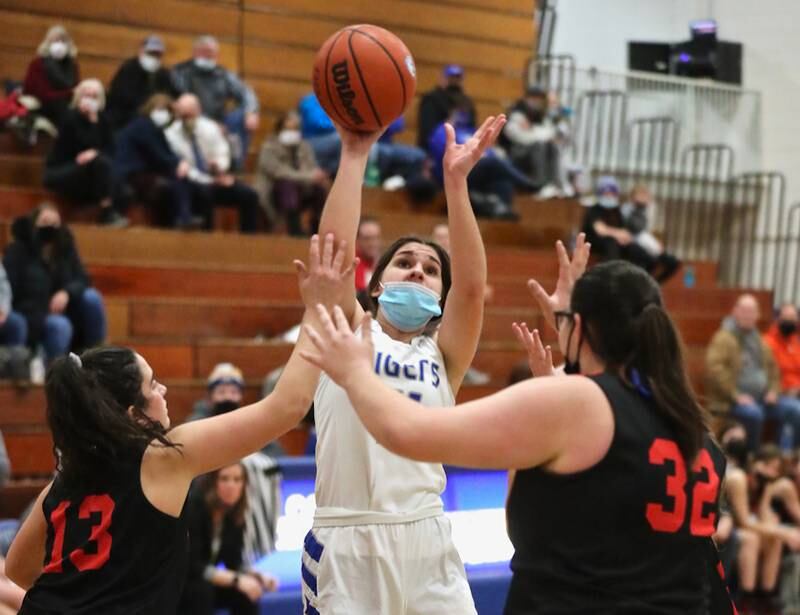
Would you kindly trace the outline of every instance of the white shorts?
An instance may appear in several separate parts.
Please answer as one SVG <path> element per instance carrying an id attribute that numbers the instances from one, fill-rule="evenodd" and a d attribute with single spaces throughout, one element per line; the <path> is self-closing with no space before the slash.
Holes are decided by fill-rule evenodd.
<path id="1" fill-rule="evenodd" d="M 302 563 L 303 615 L 477 615 L 462 561 L 452 542 L 450 523 L 446 517 L 438 516 L 408 523 L 313 528 L 306 537 Z"/>

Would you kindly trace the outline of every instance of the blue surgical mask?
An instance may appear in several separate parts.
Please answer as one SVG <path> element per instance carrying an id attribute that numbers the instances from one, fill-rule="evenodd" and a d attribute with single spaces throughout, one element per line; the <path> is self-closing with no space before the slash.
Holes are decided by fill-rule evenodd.
<path id="1" fill-rule="evenodd" d="M 606 208 L 613 208 L 619 206 L 619 201 L 617 197 L 607 195 L 603 195 L 598 198 L 598 203 L 601 207 Z"/>
<path id="2" fill-rule="evenodd" d="M 387 282 L 383 287 L 383 291 L 377 299 L 388 322 L 402 332 L 411 332 L 422 328 L 432 319 L 440 316 L 442 312 L 439 302 L 440 298 L 438 294 L 420 284 L 411 282 Z"/>

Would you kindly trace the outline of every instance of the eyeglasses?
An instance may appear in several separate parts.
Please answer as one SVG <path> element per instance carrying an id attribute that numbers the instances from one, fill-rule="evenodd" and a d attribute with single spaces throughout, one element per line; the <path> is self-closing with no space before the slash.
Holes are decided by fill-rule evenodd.
<path id="1" fill-rule="evenodd" d="M 568 310 L 560 310 L 554 312 L 556 327 L 558 329 L 560 328 L 562 323 L 565 320 L 572 320 L 574 313 Z"/>

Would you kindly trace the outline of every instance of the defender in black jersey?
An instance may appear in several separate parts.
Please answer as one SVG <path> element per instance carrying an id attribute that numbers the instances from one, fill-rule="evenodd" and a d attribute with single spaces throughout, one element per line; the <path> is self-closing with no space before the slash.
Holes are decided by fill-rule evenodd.
<path id="1" fill-rule="evenodd" d="M 584 274 L 590 248 L 580 235 L 572 261 L 559 241 L 559 282 L 550 296 L 535 281 L 528 283 L 548 323 L 557 331 L 569 374 L 585 374 L 529 379 L 491 396 L 451 408 L 424 409 L 387 388 L 372 374 L 369 326 L 363 326 L 361 340 L 352 334 L 341 311 L 335 308 L 332 319 L 320 309 L 323 331 L 309 331 L 317 352 L 303 354 L 344 388 L 364 424 L 381 444 L 396 453 L 420 460 L 476 467 L 517 469 L 507 506 L 509 533 L 516 552 L 512 560 L 513 577 L 505 615 L 564 614 L 733 614 L 712 538 L 718 516 L 718 498 L 726 461 L 707 430 L 704 410 L 696 402 L 686 373 L 679 336 L 663 306 L 658 285 L 642 270 L 620 260 L 599 265 Z"/>
<path id="2" fill-rule="evenodd" d="M 320 374 L 297 354 L 307 342 L 302 335 L 273 393 L 259 402 L 221 416 L 184 424 L 171 430 L 165 398 L 167 388 L 158 382 L 145 359 L 128 348 L 104 347 L 53 361 L 46 378 L 47 416 L 57 454 L 57 472 L 54 481 L 41 493 L 33 510 L 19 532 L 6 559 L 6 575 L 27 591 L 20 614 L 24 615 L 167 615 L 175 612 L 186 572 L 188 540 L 183 506 L 193 477 L 236 462 L 299 423 L 309 407 Z M 344 243 L 334 254 L 333 235 L 329 235 L 321 252 L 317 236 L 311 239 L 308 269 L 298 261 L 301 293 L 308 305 L 331 304 L 352 293 L 352 265 L 344 271 Z"/>

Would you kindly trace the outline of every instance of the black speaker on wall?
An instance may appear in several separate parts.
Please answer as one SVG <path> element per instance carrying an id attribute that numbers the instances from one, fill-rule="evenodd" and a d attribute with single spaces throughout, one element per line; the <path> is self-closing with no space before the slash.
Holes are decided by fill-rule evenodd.
<path id="1" fill-rule="evenodd" d="M 669 74 L 670 62 L 671 45 L 667 43 L 663 43 L 628 41 L 628 66 L 630 70 Z"/>
<path id="2" fill-rule="evenodd" d="M 738 85 L 742 85 L 743 69 L 743 47 L 741 43 L 730 42 L 726 41 L 719 41 L 716 50 L 716 80 L 727 83 Z"/>

